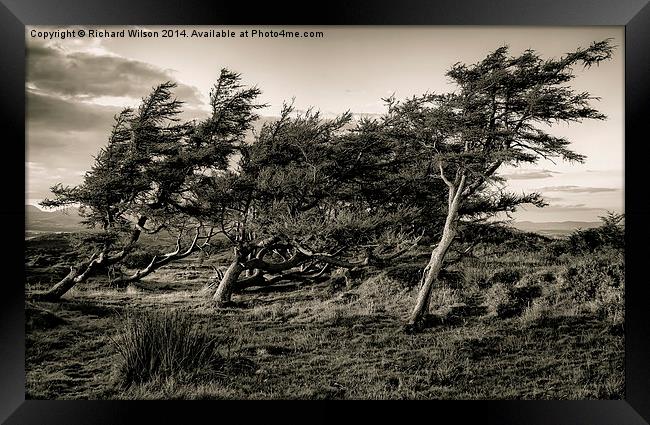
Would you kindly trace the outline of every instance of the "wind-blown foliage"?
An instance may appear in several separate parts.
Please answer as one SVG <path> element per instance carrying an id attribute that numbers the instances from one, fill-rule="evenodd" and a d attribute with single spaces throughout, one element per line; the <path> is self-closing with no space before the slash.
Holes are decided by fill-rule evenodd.
<path id="1" fill-rule="evenodd" d="M 214 232 L 197 219 L 196 198 L 193 189 L 201 178 L 226 170 L 237 145 L 242 143 L 256 116 L 255 110 L 263 106 L 254 102 L 261 90 L 254 88 L 244 88 L 238 83 L 240 76 L 224 68 L 210 96 L 212 114 L 204 121 L 180 123 L 182 102 L 173 97 L 174 83 L 167 82 L 155 87 L 136 110 L 128 108 L 117 115 L 107 146 L 101 149 L 91 170 L 87 172 L 82 183 L 74 187 L 55 186 L 51 189 L 56 197 L 42 201 L 44 207 L 61 207 L 78 204 L 85 224 L 90 227 L 100 227 L 105 233 L 114 235 L 101 250 L 94 253 L 91 259 L 80 263 L 65 279 L 46 293 L 35 296 L 55 300 L 76 283 L 83 281 L 96 269 L 118 263 L 134 248 L 142 232 L 157 233 L 164 230 L 178 235 L 176 249 L 160 258 L 153 257 L 149 266 L 122 280 L 127 282 L 141 277 L 174 260 L 185 257 L 200 248 L 198 241 L 208 242 Z M 181 240 L 189 227 L 196 231 L 188 247 L 181 251 Z"/>
<path id="2" fill-rule="evenodd" d="M 389 98 L 388 119 L 393 137 L 424 159 L 431 174 L 435 174 L 448 186 L 447 216 L 440 242 L 433 251 L 431 260 L 425 271 L 420 294 L 409 323 L 409 328 L 417 328 L 427 308 L 431 288 L 441 268 L 446 254 L 457 233 L 462 211 L 482 215 L 499 211 L 510 211 L 520 203 L 544 204 L 538 194 L 521 195 L 503 194 L 495 198 L 489 189 L 501 180 L 495 172 L 503 165 L 518 165 L 535 162 L 540 159 L 560 158 L 564 160 L 581 162 L 585 157 L 570 150 L 570 140 L 550 134 L 547 127 L 561 122 L 570 123 L 590 119 L 603 120 L 605 116 L 589 105 L 596 98 L 586 92 L 577 92 L 567 84 L 575 77 L 573 68 L 580 65 L 586 68 L 611 58 L 613 47 L 608 39 L 567 54 L 561 58 L 544 60 L 534 50 L 527 50 L 519 56 L 509 57 L 507 47 L 500 47 L 476 64 L 468 65 L 457 63 L 446 74 L 458 88 L 454 92 L 443 94 L 426 93 L 401 102 Z"/>
<path id="3" fill-rule="evenodd" d="M 206 178 L 196 190 L 202 194 L 205 210 L 204 219 L 213 222 L 230 240 L 236 252 L 231 274 L 226 272 L 214 297 L 221 303 L 227 302 L 235 286 L 268 283 L 284 277 L 303 278 L 322 274 L 327 267 L 356 267 L 393 258 L 400 254 L 416 237 L 415 227 L 410 222 L 416 211 L 401 199 L 380 199 L 381 193 L 366 188 L 372 181 L 378 189 L 380 180 L 387 186 L 391 178 L 382 163 L 389 163 L 387 156 L 394 154 L 383 145 L 368 137 L 368 132 L 375 131 L 379 124 L 366 120 L 354 123 L 349 112 L 328 121 L 312 110 L 297 114 L 291 105 L 285 104 L 279 119 L 262 127 L 254 142 L 238 148 L 241 155 L 236 167 L 224 173 Z M 237 284 L 238 275 L 246 270 L 252 274 Z"/>
<path id="4" fill-rule="evenodd" d="M 546 205 L 538 193 L 516 194 L 505 191 L 497 171 L 501 166 L 533 163 L 542 158 L 581 161 L 585 158 L 569 148 L 570 141 L 547 132 L 549 124 L 606 118 L 589 104 L 595 98 L 585 92 L 576 92 L 569 86 L 575 65 L 589 67 L 611 57 L 613 47 L 607 39 L 556 59 L 543 60 L 533 49 L 512 58 L 502 46 L 474 65 L 456 64 L 446 73 L 458 89 L 446 94 L 427 93 L 401 101 L 386 99 L 388 110 L 382 118 L 355 120 L 350 112 L 327 120 L 311 109 L 301 114 L 285 103 L 278 120 L 264 125 L 251 143 L 245 140 L 257 116 L 259 89 L 242 85 L 240 75 L 224 69 L 210 94 L 211 116 L 200 122 L 179 123 L 182 103 L 172 96 L 173 83 L 158 85 L 137 110 L 125 109 L 117 117 L 107 146 L 99 152 L 95 164 L 79 187 L 53 187 L 55 198 L 42 204 L 53 208 L 79 203 L 87 225 L 101 227 L 105 232 L 129 237 L 117 237 L 66 280 L 83 280 L 93 268 L 117 263 L 133 248 L 141 232 L 169 231 L 178 235 L 176 248 L 121 281 L 136 280 L 177 259 L 185 257 L 206 246 L 214 235 L 221 232 L 230 242 L 235 254 L 214 295 L 218 303 L 227 302 L 235 288 L 268 283 L 282 279 L 319 277 L 329 268 L 354 268 L 394 260 L 424 237 L 440 239 L 422 276 L 421 291 L 410 322 L 419 322 L 427 307 L 431 287 L 443 267 L 446 255 L 457 235 L 480 235 L 478 228 L 499 213 L 511 213 L 521 204 Z M 190 228 L 196 229 L 188 248 L 182 249 L 183 234 Z M 470 249 L 475 241 L 465 241 Z"/>

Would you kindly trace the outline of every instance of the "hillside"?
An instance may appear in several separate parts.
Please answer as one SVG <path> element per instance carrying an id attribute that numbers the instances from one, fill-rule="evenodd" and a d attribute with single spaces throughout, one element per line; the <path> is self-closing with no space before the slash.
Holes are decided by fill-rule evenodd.
<path id="1" fill-rule="evenodd" d="M 25 205 L 25 227 L 26 231 L 41 232 L 73 232 L 85 229 L 81 222 L 81 218 L 78 214 L 78 209 L 72 207 L 64 210 L 44 211 L 32 205 Z"/>
<path id="2" fill-rule="evenodd" d="M 568 221 L 558 222 L 538 222 L 523 221 L 512 223 L 512 226 L 520 230 L 527 232 L 532 232 L 547 236 L 562 236 L 567 235 L 578 229 L 585 229 L 598 227 L 601 223 L 597 222 Z"/>
<path id="3" fill-rule="evenodd" d="M 360 274 L 341 286 L 333 278 L 249 288 L 235 294 L 232 305 L 216 309 L 208 289 L 216 267 L 227 264 L 231 253 L 226 249 L 207 257 L 192 257 L 171 264 L 125 289 L 110 288 L 104 272 L 70 291 L 60 302 L 30 302 L 26 306 L 26 399 L 622 399 L 624 392 L 623 284 L 624 268 L 622 253 L 606 250 L 578 255 L 546 256 L 542 250 L 524 245 L 504 253 L 499 245 L 489 246 L 480 258 L 467 258 L 455 264 L 441 284 L 433 289 L 427 330 L 414 336 L 403 333 L 402 326 L 416 295 L 422 256 L 414 253 L 401 259 L 398 264 Z M 144 370 L 121 353 L 119 346 L 135 323 L 149 323 L 148 329 L 177 329 L 173 334 L 213 340 L 212 363 L 204 362 L 182 373 L 169 372 L 132 383 L 126 370 Z M 69 235 L 46 235 L 26 242 L 27 287 L 32 291 L 50 287 L 68 272 Z M 159 354 L 169 336 L 156 331 L 148 335 L 164 335 L 164 339 L 151 344 L 153 356 Z M 181 327 L 173 318 L 182 318 L 188 327 Z M 134 344 L 130 350 L 145 346 Z"/>
<path id="4" fill-rule="evenodd" d="M 26 205 L 26 231 L 41 232 L 72 232 L 85 229 L 78 214 L 78 209 L 72 207 L 64 210 L 44 211 L 32 205 Z M 584 229 L 597 227 L 602 223 L 598 222 L 566 221 L 560 222 L 538 222 L 523 221 L 511 223 L 513 227 L 526 232 L 532 232 L 547 236 L 564 236 L 578 229 Z"/>

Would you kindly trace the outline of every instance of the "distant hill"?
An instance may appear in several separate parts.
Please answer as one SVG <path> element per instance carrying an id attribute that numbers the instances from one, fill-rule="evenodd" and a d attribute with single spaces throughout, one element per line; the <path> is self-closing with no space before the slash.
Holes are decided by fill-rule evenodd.
<path id="1" fill-rule="evenodd" d="M 25 227 L 26 231 L 44 232 L 72 232 L 86 229 L 81 223 L 82 218 L 78 214 L 78 208 L 68 208 L 64 210 L 44 211 L 32 205 L 26 205 Z"/>
<path id="2" fill-rule="evenodd" d="M 523 231 L 529 232 L 533 232 L 547 236 L 561 236 L 566 235 L 578 229 L 585 229 L 598 227 L 603 223 L 599 222 L 565 221 L 561 222 L 538 222 L 522 221 L 520 222 L 513 222 L 512 226 Z"/>
<path id="3" fill-rule="evenodd" d="M 26 231 L 41 232 L 74 232 L 88 229 L 81 224 L 81 218 L 78 214 L 78 208 L 68 208 L 64 210 L 44 211 L 32 205 L 26 205 L 26 221 L 25 223 Z M 548 236 L 561 236 L 566 235 L 578 229 L 584 229 L 597 227 L 601 225 L 601 222 L 566 221 L 560 222 L 538 222 L 522 221 L 511 223 L 513 227 L 526 232 L 532 232 Z"/>

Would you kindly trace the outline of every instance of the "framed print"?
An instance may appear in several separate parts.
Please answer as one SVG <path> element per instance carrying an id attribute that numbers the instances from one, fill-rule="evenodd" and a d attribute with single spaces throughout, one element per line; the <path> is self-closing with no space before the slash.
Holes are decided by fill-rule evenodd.
<path id="1" fill-rule="evenodd" d="M 423 2 L 323 5 L 317 13 L 269 5 L 157 2 L 2 1 L 3 122 L 12 135 L 6 141 L 3 259 L 8 273 L 2 315 L 2 420 L 8 423 L 129 423 L 144 411 L 150 421 L 193 421 L 235 400 L 419 400 L 418 413 L 445 412 L 458 420 L 499 424 L 645 424 L 650 420 L 650 337 L 643 256 L 648 227 L 643 146 L 648 99 L 650 8 L 645 0 L 618 2 Z M 265 409 L 245 409 L 245 415 L 287 412 L 267 403 Z M 187 403 L 166 403 L 151 409 L 151 400 L 183 400 Z"/>

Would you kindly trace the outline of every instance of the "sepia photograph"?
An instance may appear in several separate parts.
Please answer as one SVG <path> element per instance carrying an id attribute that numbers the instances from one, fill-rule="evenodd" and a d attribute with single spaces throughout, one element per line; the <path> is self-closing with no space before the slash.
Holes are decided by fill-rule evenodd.
<path id="1" fill-rule="evenodd" d="M 56 26 L 26 25 L 25 30 L 25 400 L 417 399 L 430 400 L 625 400 L 625 26 Z"/>

